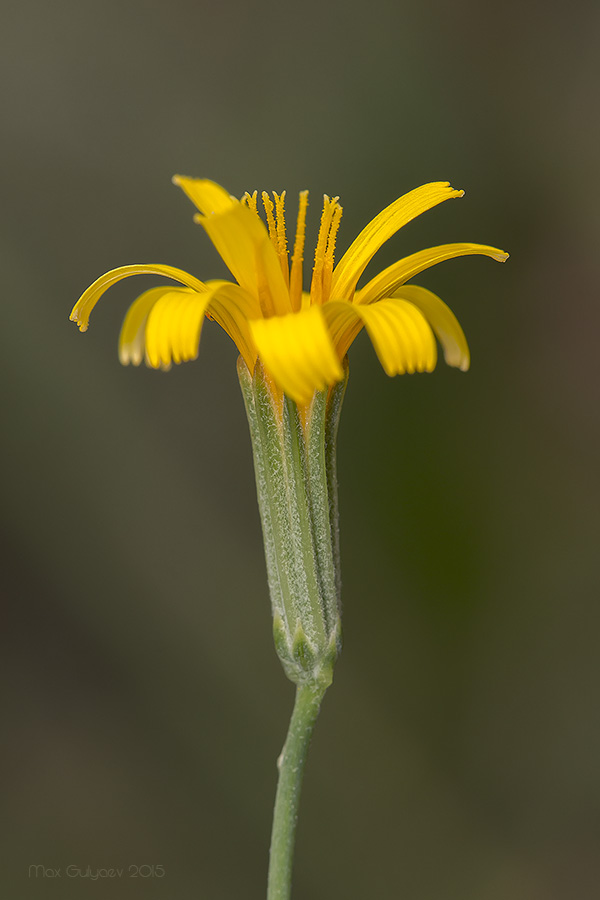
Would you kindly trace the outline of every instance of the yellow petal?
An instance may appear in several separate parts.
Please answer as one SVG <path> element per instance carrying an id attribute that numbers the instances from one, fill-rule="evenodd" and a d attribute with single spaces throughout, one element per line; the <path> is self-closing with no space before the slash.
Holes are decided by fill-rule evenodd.
<path id="1" fill-rule="evenodd" d="M 149 315 L 156 302 L 166 295 L 173 293 L 195 294 L 196 292 L 183 288 L 165 287 L 167 288 L 153 288 L 145 292 L 136 299 L 127 312 L 121 330 L 119 340 L 119 357 L 122 364 L 140 365 L 144 357 L 146 324 Z"/>
<path id="2" fill-rule="evenodd" d="M 250 320 L 260 317 L 261 311 L 257 299 L 238 286 L 225 281 L 207 282 L 208 288 L 215 289 L 207 311 L 228 334 L 234 342 L 249 368 L 252 372 L 256 361 L 257 351 L 252 336 L 250 326 Z"/>
<path id="3" fill-rule="evenodd" d="M 334 269 L 330 296 L 335 300 L 347 300 L 351 299 L 359 278 L 372 257 L 393 234 L 414 218 L 427 210 L 448 199 L 462 196 L 464 192 L 452 189 L 448 182 L 436 182 L 421 186 L 398 199 L 375 217 L 361 232 Z"/>
<path id="4" fill-rule="evenodd" d="M 289 294 L 277 255 L 264 224 L 254 212 L 246 206 L 236 202 L 224 211 L 207 216 L 196 215 L 195 220 L 202 225 L 224 261 L 240 286 L 260 300 L 264 315 L 284 315 L 291 310 Z"/>
<path id="5" fill-rule="evenodd" d="M 398 290 L 395 296 L 407 301 L 419 309 L 425 316 L 443 347 L 445 360 L 448 365 L 467 371 L 470 364 L 470 356 L 469 349 L 465 335 L 458 321 L 448 306 L 435 294 L 424 288 L 411 285 L 406 285 Z"/>
<path id="6" fill-rule="evenodd" d="M 485 255 L 503 263 L 508 258 L 508 254 L 501 250 L 490 246 L 471 243 L 454 243 L 437 246 L 420 251 L 405 258 L 393 264 L 369 281 L 355 296 L 354 302 L 358 304 L 367 304 L 375 302 L 384 297 L 392 296 L 398 288 L 417 274 L 441 262 L 462 256 L 473 255 Z"/>
<path id="7" fill-rule="evenodd" d="M 240 201 L 233 197 L 222 187 L 213 181 L 205 179 L 197 179 L 176 175 L 171 181 L 182 189 L 203 215 L 210 215 L 214 213 L 222 213 Z"/>
<path id="8" fill-rule="evenodd" d="M 321 307 L 325 318 L 336 354 L 339 359 L 344 359 L 351 345 L 363 327 L 364 323 L 358 313 L 355 305 L 346 302 L 330 301 Z"/>
<path id="9" fill-rule="evenodd" d="M 299 312 L 250 322 L 251 333 L 259 355 L 265 367 L 282 390 L 299 404 L 309 404 L 314 392 L 343 379 L 343 369 L 334 349 L 323 313 L 323 307 L 314 306 Z"/>
<path id="10" fill-rule="evenodd" d="M 434 370 L 437 359 L 437 353 L 434 336 L 423 314 L 412 304 L 399 299 L 388 298 L 376 304 L 364 307 L 334 301 L 325 305 L 323 309 L 338 355 L 345 354 L 362 327 L 365 326 L 382 365 L 388 375 L 428 371 Z"/>
<path id="11" fill-rule="evenodd" d="M 214 318 L 230 335 L 247 363 L 253 367 L 256 357 L 256 351 L 253 344 L 248 323 L 248 316 L 256 313 L 256 301 L 239 287 L 228 282 L 213 282 L 202 295 L 195 292 L 173 291 L 164 294 L 156 300 L 148 314 L 145 332 L 145 343 L 146 361 L 152 367 L 157 368 L 197 358 L 202 325 L 207 313 Z"/>
<path id="12" fill-rule="evenodd" d="M 201 329 L 210 298 L 210 292 L 202 294 L 176 294 L 172 292 L 158 299 L 148 315 L 145 336 L 146 362 L 152 368 L 169 367 L 172 362 L 186 361 L 197 357 Z"/>
<path id="13" fill-rule="evenodd" d="M 181 270 L 165 265 L 147 265 L 142 264 L 125 266 L 109 271 L 95 281 L 82 295 L 75 305 L 70 316 L 70 320 L 76 322 L 82 332 L 86 331 L 89 323 L 90 314 L 98 301 L 108 288 L 122 279 L 135 275 L 150 274 L 165 276 L 181 283 L 199 293 L 206 291 L 205 285 L 197 279 Z"/>

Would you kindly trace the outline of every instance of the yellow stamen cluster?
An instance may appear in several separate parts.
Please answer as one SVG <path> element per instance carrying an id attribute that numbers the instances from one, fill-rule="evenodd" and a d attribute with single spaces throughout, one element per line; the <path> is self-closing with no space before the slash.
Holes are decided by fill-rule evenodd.
<path id="1" fill-rule="evenodd" d="M 279 259 L 286 286 L 289 287 L 289 279 L 290 275 L 288 258 L 284 208 L 285 196 L 285 191 L 280 195 L 273 191 L 275 203 L 271 200 L 267 192 L 263 190 L 262 195 L 262 199 L 267 219 L 269 236 Z"/>
<path id="2" fill-rule="evenodd" d="M 321 305 L 329 300 L 334 262 L 335 244 L 342 214 L 342 208 L 337 197 L 331 198 L 325 194 L 319 232 L 317 241 L 310 293 L 302 301 L 302 290 L 303 276 L 302 269 L 306 227 L 306 217 L 308 202 L 308 191 L 300 191 L 295 241 L 290 270 L 285 221 L 285 190 L 280 195 L 273 191 L 274 202 L 266 191 L 262 191 L 262 200 L 267 222 L 269 236 L 279 260 L 286 285 L 289 289 L 292 310 L 297 311 L 309 305 Z M 246 192 L 241 201 L 258 215 L 257 200 L 257 191 L 252 194 Z"/>

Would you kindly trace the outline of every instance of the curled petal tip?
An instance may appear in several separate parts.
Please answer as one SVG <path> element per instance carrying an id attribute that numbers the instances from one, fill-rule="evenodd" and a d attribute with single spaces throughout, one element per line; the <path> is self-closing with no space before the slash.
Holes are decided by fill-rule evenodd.
<path id="1" fill-rule="evenodd" d="M 69 316 L 69 320 L 77 324 L 78 328 L 82 333 L 88 330 L 88 322 L 80 318 L 78 311 L 74 310 Z"/>

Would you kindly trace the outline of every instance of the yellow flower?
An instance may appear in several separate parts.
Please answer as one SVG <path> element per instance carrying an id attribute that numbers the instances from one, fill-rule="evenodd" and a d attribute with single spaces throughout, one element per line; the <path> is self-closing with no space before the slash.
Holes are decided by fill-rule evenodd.
<path id="1" fill-rule="evenodd" d="M 343 379 L 342 359 L 364 325 L 387 375 L 434 370 L 437 358 L 435 335 L 442 345 L 446 362 L 465 371 L 469 366 L 469 350 L 463 331 L 450 309 L 431 291 L 405 283 L 428 267 L 454 257 L 481 253 L 503 263 L 509 255 L 496 248 L 472 243 L 447 244 L 423 250 L 394 263 L 357 290 L 357 284 L 372 257 L 393 234 L 418 215 L 444 201 L 464 195 L 446 182 L 428 183 L 399 198 L 375 217 L 361 232 L 334 267 L 335 242 L 343 209 L 336 198 L 325 196 L 309 292 L 303 290 L 303 260 L 308 191 L 300 193 L 295 240 L 290 263 L 284 213 L 285 193 L 261 194 L 268 225 L 259 217 L 256 192 L 238 200 L 214 182 L 177 176 L 173 178 L 201 212 L 194 219 L 203 226 L 237 283 L 220 280 L 203 282 L 178 269 L 163 265 L 124 266 L 104 274 L 85 291 L 70 315 L 84 332 L 95 304 L 112 284 L 133 274 L 164 275 L 182 285 L 152 288 L 137 298 L 126 315 L 118 344 L 121 363 L 139 365 L 144 357 L 149 367 L 162 368 L 197 357 L 203 318 L 215 319 L 233 340 L 251 372 L 259 358 L 277 386 L 300 405 L 307 404 L 315 392 Z"/>

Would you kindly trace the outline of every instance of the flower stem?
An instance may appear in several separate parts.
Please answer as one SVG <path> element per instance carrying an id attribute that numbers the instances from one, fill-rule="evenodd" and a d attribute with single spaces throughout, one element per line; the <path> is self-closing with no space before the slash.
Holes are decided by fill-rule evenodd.
<path id="1" fill-rule="evenodd" d="M 275 805 L 271 841 L 267 900 L 289 900 L 291 892 L 291 882 L 296 825 L 302 780 L 308 748 L 326 686 L 313 683 L 298 685 L 294 707 L 284 747 L 278 762 L 279 776 Z"/>

